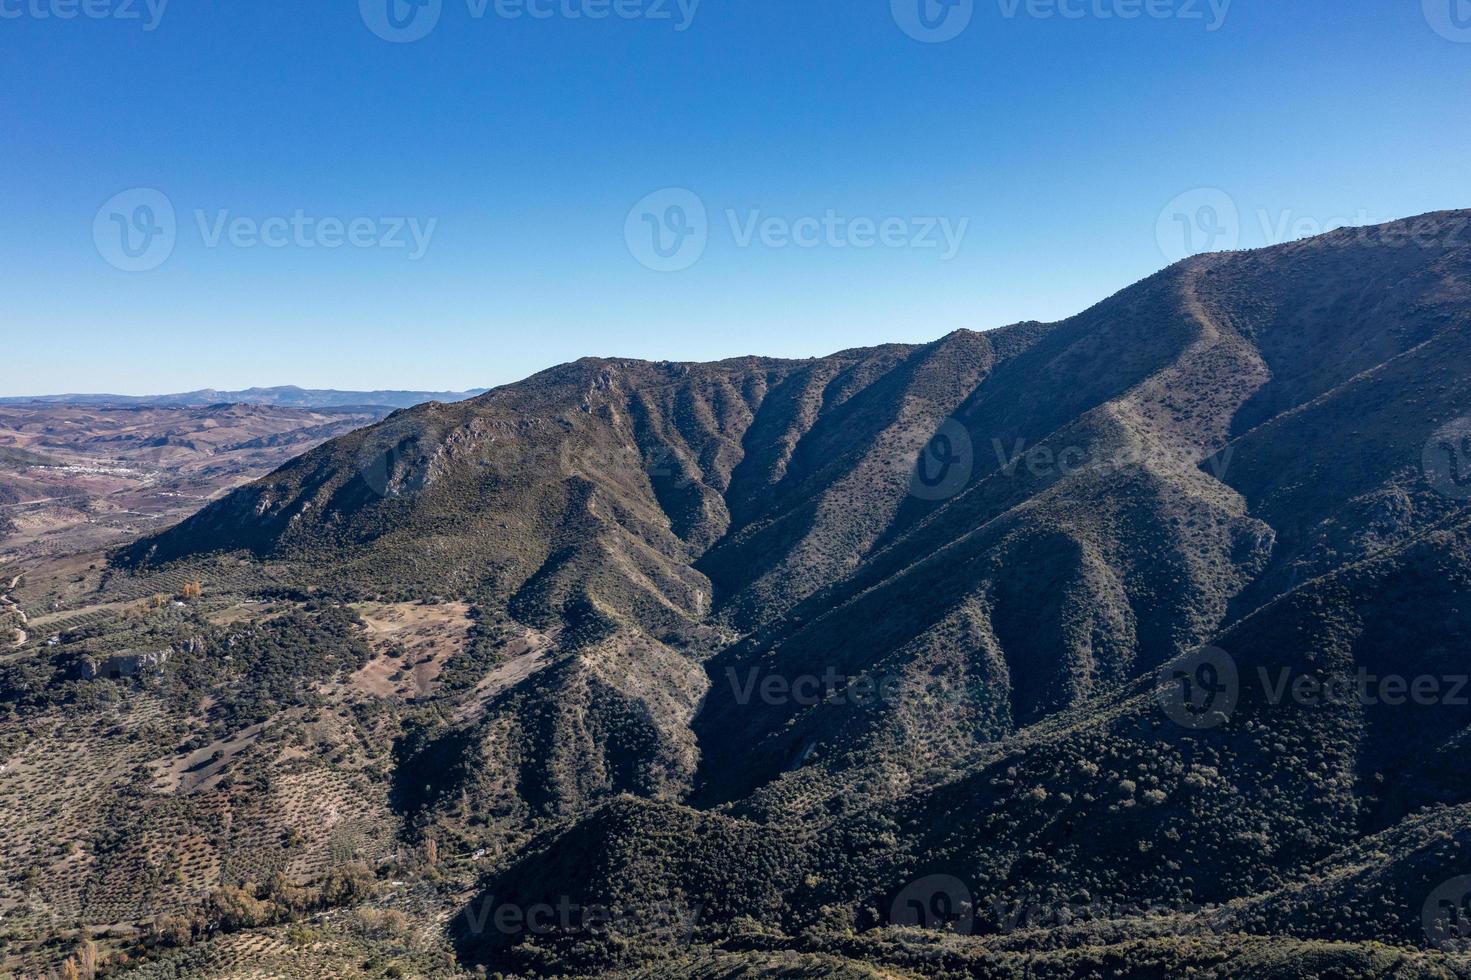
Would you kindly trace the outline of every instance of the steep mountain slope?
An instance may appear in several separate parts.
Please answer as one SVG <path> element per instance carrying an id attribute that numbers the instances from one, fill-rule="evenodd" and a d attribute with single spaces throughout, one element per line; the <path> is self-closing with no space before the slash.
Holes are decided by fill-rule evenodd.
<path id="1" fill-rule="evenodd" d="M 850 933 L 885 929 L 917 883 L 941 878 L 965 931 L 1004 936 L 1015 927 L 998 909 L 1108 905 L 1110 927 L 1082 944 L 1153 936 L 1138 909 L 1160 906 L 1197 929 L 1430 946 L 1417 921 L 1425 820 L 1460 836 L 1471 782 L 1459 759 L 1471 716 L 1444 691 L 1429 703 L 1287 694 L 1325 679 L 1465 676 L 1470 594 L 1466 464 L 1471 458 L 1471 214 L 1447 213 L 1263 250 L 1188 259 L 1071 319 L 792 361 L 747 358 L 707 365 L 583 360 L 456 405 L 425 404 L 326 445 L 115 558 L 119 570 L 203 569 L 228 554 L 323 597 L 455 597 L 475 604 L 478 642 L 399 751 L 396 804 L 418 834 L 497 856 L 485 893 L 526 908 L 555 897 L 628 911 L 625 930 L 459 935 L 465 958 L 534 971 L 591 970 L 685 942 L 854 955 Z M 1355 915 L 1341 931 L 1300 909 L 1320 874 Z M 699 914 L 684 940 L 640 930 L 672 896 Z M 878 931 L 859 956 L 913 967 Z M 1224 718 L 1190 710 L 1201 691 L 1231 694 Z M 1379 875 L 1362 871 L 1370 835 L 1388 850 Z M 958 964 L 997 952 L 973 946 L 953 952 Z M 1399 903 L 1373 925 L 1373 903 Z"/>
<path id="2" fill-rule="evenodd" d="M 1463 504 L 1423 472 L 1425 449 L 1435 430 L 1471 410 L 1459 378 L 1468 370 L 1468 249 L 1395 246 L 1389 229 L 1375 235 L 1348 232 L 1270 252 L 1200 257 L 1128 290 L 1067 324 L 982 384 L 957 416 L 976 451 L 976 471 L 965 491 L 940 502 L 912 498 L 883 548 L 851 576 L 712 662 L 712 675 L 791 678 L 837 665 L 850 676 L 939 676 L 955 690 L 987 693 L 968 699 L 968 726 L 980 719 L 982 739 L 1010 723 L 1026 723 L 1202 643 L 1217 629 L 1296 583 L 1411 537 Z M 795 756 L 846 726 L 869 728 L 886 707 L 853 711 L 850 698 L 813 706 L 746 704 L 729 683 L 715 686 L 704 714 L 716 798 L 734 798 L 778 774 Z M 1057 394 L 1064 422 L 1037 396 L 1038 378 L 1088 378 L 1140 361 L 1139 380 L 1082 381 Z M 1377 320 L 1347 327 L 1343 352 L 1318 318 L 1324 309 L 1361 307 Z M 1264 423 L 1244 423 L 1268 390 L 1285 410 Z M 933 630 L 945 637 L 943 667 L 922 663 Z M 918 762 L 933 754 L 934 734 L 928 729 L 907 753 Z M 1344 271 L 1361 265 L 1374 273 L 1346 283 Z M 1316 345 L 1282 340 L 1311 329 Z M 954 661 L 965 648 L 975 651 L 973 668 Z M 1156 353 L 1163 346 L 1174 358 L 1158 370 Z M 1437 226 L 1455 229 L 1461 218 L 1440 215 Z M 712 737 L 730 729 L 744 736 L 731 741 Z M 942 745 L 965 744 L 958 729 Z M 1297 294 L 1282 284 L 1313 283 Z M 904 749 L 885 740 L 881 755 Z"/>
<path id="3" fill-rule="evenodd" d="M 1471 708 L 1442 681 L 1434 697 L 1403 704 L 1381 678 L 1465 678 L 1465 656 L 1457 642 L 1471 631 L 1471 520 L 1307 585 L 1220 635 L 1217 655 L 1233 676 L 1217 717 L 1195 724 L 1173 699 L 1172 672 L 1148 678 L 973 753 L 932 784 L 894 795 L 881 766 L 826 783 L 804 768 L 699 830 L 678 829 L 702 816 L 674 805 L 629 800 L 611 804 L 553 841 L 534 849 L 489 887 L 497 902 L 533 904 L 566 894 L 577 904 L 620 908 L 630 929 L 658 918 L 660 901 L 675 893 L 701 909 L 699 939 L 724 943 L 760 924 L 778 934 L 822 933 L 835 922 L 866 931 L 891 924 L 917 885 L 923 901 L 945 896 L 971 935 L 996 936 L 1072 920 L 1138 937 L 1150 928 L 1127 920 L 1167 914 L 1179 920 L 1164 931 L 1288 934 L 1310 938 L 1429 945 L 1421 920 L 1439 887 L 1471 874 L 1467 816 L 1471 785 L 1460 757 L 1471 721 Z M 588 955 L 583 929 L 538 937 L 575 960 Z M 1371 699 L 1348 697 L 1362 671 L 1374 679 Z M 472 936 L 477 954 L 496 961 L 496 947 Z M 1196 677 L 1196 653 L 1177 662 Z M 1254 894 L 1264 897 L 1223 908 L 1215 907 Z M 598 955 L 617 958 L 617 939 Z"/>

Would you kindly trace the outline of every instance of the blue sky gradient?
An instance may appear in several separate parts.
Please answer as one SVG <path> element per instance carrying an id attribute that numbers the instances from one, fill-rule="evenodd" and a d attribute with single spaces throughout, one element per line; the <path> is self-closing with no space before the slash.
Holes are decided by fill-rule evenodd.
<path id="1" fill-rule="evenodd" d="M 498 385 L 585 354 L 705 360 L 751 353 L 796 356 L 1070 315 L 1166 265 L 1183 246 L 1175 212 L 1202 233 L 1193 244 L 1257 246 L 1334 224 L 1380 221 L 1471 204 L 1471 2 L 1448 0 L 1076 0 L 982 0 L 948 11 L 934 0 L 702 0 L 617 0 L 626 16 L 587 17 L 613 0 L 525 0 L 552 16 L 508 18 L 474 0 L 442 0 L 432 32 L 412 42 L 384 40 L 383 0 L 173 0 L 0 0 L 0 219 L 1 395 L 100 390 L 127 394 L 294 383 L 309 387 L 446 389 Z M 666 187 L 689 190 L 707 214 L 702 253 L 678 272 L 648 268 L 626 230 L 644 222 L 634 205 Z M 170 244 L 157 267 L 129 272 L 107 240 L 140 218 L 134 190 L 157 190 L 175 211 Z M 922 1 L 932 19 L 970 14 L 953 40 L 915 39 L 900 26 Z M 956 249 L 920 247 L 942 223 L 964 231 Z M 815 234 L 813 247 L 783 246 L 786 230 Z M 864 221 L 893 234 L 864 249 Z M 842 233 L 812 232 L 831 211 Z M 430 232 L 419 250 L 403 218 Z M 662 203 L 650 212 L 653 231 L 670 217 Z M 743 244 L 740 229 L 777 220 Z M 299 211 L 312 231 L 286 230 Z"/>

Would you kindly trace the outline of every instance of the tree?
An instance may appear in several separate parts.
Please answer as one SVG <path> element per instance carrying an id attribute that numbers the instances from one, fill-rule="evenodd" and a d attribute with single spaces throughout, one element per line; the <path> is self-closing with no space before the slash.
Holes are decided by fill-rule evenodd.
<path id="1" fill-rule="evenodd" d="M 256 898 L 252 889 L 225 886 L 212 893 L 209 898 L 211 916 L 223 931 L 228 932 L 257 927 L 268 924 L 274 910 L 271 905 Z"/>
<path id="2" fill-rule="evenodd" d="M 161 914 L 155 918 L 153 925 L 154 935 L 162 942 L 171 946 L 182 946 L 188 944 L 192 938 L 193 926 L 189 919 L 181 915 Z"/>
<path id="3" fill-rule="evenodd" d="M 86 980 L 95 980 L 99 963 L 98 946 L 90 939 L 83 939 L 77 954 L 78 968 L 82 978 Z"/>

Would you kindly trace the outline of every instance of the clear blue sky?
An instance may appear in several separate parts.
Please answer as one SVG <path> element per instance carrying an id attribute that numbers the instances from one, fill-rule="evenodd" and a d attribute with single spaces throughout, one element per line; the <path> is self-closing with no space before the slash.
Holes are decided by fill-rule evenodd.
<path id="1" fill-rule="evenodd" d="M 433 30 L 417 42 L 393 43 L 384 0 L 173 0 L 156 19 L 146 0 L 0 0 L 0 282 L 0 394 L 100 391 L 139 393 L 293 383 L 311 387 L 444 389 L 495 385 L 584 354 L 703 360 L 749 353 L 796 356 L 1069 315 L 1167 264 L 1170 200 L 1194 188 L 1222 188 L 1240 215 L 1239 245 L 1260 245 L 1290 226 L 1387 219 L 1471 203 L 1471 11 L 1434 0 L 1233 0 L 1219 25 L 1208 0 L 1067 0 L 1079 17 L 1033 16 L 1010 0 L 975 0 L 966 29 L 945 43 L 920 42 L 915 0 L 703 0 L 688 21 L 677 0 L 527 0 L 553 16 L 508 18 L 475 0 L 442 0 Z M 691 190 L 709 215 L 705 249 L 688 269 L 657 272 L 636 259 L 639 228 L 692 227 L 660 198 L 630 217 L 636 202 L 665 187 Z M 380 247 L 303 248 L 325 240 L 286 229 L 295 213 L 314 219 L 369 219 L 357 232 L 365 245 L 387 237 L 395 218 L 415 218 L 428 247 Z M 176 212 L 171 250 L 156 269 L 118 269 L 120 235 L 161 229 L 159 212 L 141 212 L 134 188 L 155 188 Z M 891 244 L 837 248 L 863 224 L 818 231 L 826 214 L 890 225 Z M 907 245 L 929 222 L 965 230 L 957 252 Z M 924 0 L 939 32 L 967 13 Z M 409 32 L 436 13 L 393 0 Z M 776 247 L 788 225 L 817 247 Z M 1150 4 L 1171 17 L 1103 17 Z M 744 228 L 770 217 L 780 223 L 743 244 Z M 236 244 L 213 230 L 247 218 Z M 253 227 L 283 246 L 254 244 Z"/>

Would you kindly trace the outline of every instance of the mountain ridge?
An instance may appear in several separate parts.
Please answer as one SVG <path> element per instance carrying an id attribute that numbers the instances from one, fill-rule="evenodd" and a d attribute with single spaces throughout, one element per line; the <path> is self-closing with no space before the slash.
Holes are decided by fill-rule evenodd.
<path id="1" fill-rule="evenodd" d="M 526 907 L 556 897 L 653 913 L 663 894 L 700 904 L 699 942 L 847 955 L 861 934 L 867 955 L 900 967 L 916 963 L 889 905 L 936 875 L 974 897 L 973 938 L 1008 935 L 996 903 L 1055 909 L 1091 895 L 1124 907 L 1166 907 L 1192 928 L 1427 947 L 1412 907 L 1334 931 L 1290 897 L 1370 837 L 1411 845 L 1427 819 L 1471 840 L 1460 821 L 1471 784 L 1453 758 L 1471 726 L 1466 710 L 1280 701 L 1255 686 L 1258 675 L 1331 679 L 1357 670 L 1456 673 L 1471 595 L 1467 501 L 1456 468 L 1471 407 L 1471 244 L 1457 238 L 1471 212 L 1443 212 L 1260 250 L 1202 255 L 1171 266 L 1071 318 L 792 360 L 750 357 L 705 364 L 586 358 L 456 404 L 419 405 L 321 447 L 113 558 L 119 574 L 140 576 L 242 559 L 323 599 L 461 599 L 478 611 L 477 653 L 463 687 L 401 746 L 399 803 L 408 835 L 500 854 L 483 890 Z M 574 929 L 536 937 L 459 934 L 466 961 L 543 973 L 627 966 L 631 943 L 678 955 L 678 947 L 633 931 L 595 941 Z M 1172 716 L 1158 679 L 1221 647 L 1239 681 L 1233 717 L 1201 730 Z M 1419 861 L 1389 856 L 1375 900 L 1432 890 Z M 1072 948 L 1065 928 L 1037 939 L 1039 951 Z M 983 940 L 954 955 L 991 956 Z"/>

